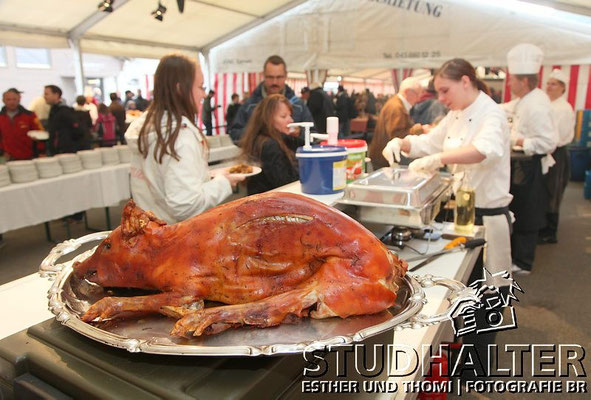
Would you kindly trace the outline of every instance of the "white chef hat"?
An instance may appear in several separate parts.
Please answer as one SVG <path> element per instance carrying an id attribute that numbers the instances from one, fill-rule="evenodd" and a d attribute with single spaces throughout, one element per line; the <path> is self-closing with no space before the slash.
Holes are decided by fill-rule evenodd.
<path id="1" fill-rule="evenodd" d="M 553 70 L 549 76 L 549 78 L 552 78 L 557 80 L 561 82 L 566 85 L 568 84 L 569 78 L 561 69 L 553 69 Z"/>
<path id="2" fill-rule="evenodd" d="M 538 74 L 541 67 L 543 59 L 543 54 L 542 50 L 533 44 L 526 43 L 522 43 L 515 46 L 509 51 L 507 55 L 508 69 L 510 74 L 518 75 Z"/>

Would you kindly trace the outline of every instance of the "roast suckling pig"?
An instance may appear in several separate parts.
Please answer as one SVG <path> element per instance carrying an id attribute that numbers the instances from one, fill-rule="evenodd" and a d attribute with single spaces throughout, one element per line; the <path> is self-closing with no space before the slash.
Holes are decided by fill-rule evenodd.
<path id="1" fill-rule="evenodd" d="M 216 333 L 235 326 L 248 325 L 268 327 L 308 316 L 314 318 L 343 317 L 381 312 L 394 304 L 399 280 L 406 272 L 407 264 L 390 252 L 375 236 L 354 220 L 339 211 L 304 196 L 285 193 L 267 193 L 244 198 L 217 207 L 183 222 L 169 225 L 130 202 L 124 208 L 121 225 L 106 238 L 89 258 L 74 265 L 74 274 L 104 287 L 119 287 L 157 290 L 161 293 L 132 297 L 106 297 L 93 304 L 81 318 L 86 322 L 156 313 L 161 313 L 178 319 L 171 334 L 185 337 Z M 228 305 L 203 308 L 203 300 L 220 302 Z"/>

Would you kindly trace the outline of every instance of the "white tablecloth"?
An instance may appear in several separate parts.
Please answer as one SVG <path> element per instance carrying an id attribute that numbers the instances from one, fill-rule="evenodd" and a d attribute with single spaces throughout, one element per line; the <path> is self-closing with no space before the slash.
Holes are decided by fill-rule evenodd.
<path id="1" fill-rule="evenodd" d="M 238 157 L 242 149 L 234 145 L 221 147 L 213 148 L 209 149 L 209 163 L 222 160 L 231 159 Z"/>
<path id="2" fill-rule="evenodd" d="M 49 221 L 93 208 L 105 207 L 117 205 L 120 201 L 130 199 L 129 170 L 129 164 L 121 164 L 90 170 L 84 170 L 77 173 L 61 175 L 54 178 L 37 180 L 29 183 L 15 184 L 0 188 L 0 233 Z"/>

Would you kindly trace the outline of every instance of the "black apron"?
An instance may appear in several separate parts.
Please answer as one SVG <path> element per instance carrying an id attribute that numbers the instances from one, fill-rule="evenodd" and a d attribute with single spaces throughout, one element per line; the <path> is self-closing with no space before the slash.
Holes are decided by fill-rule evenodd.
<path id="1" fill-rule="evenodd" d="M 552 155 L 556 163 L 552 166 L 544 177 L 548 192 L 549 192 L 549 200 L 547 212 L 552 213 L 558 213 L 564 192 L 568 182 L 570 174 L 570 169 L 569 154 L 566 146 L 562 146 L 557 148 Z"/>
<path id="2" fill-rule="evenodd" d="M 544 180 L 541 167 L 541 159 L 546 155 L 535 155 L 531 157 L 519 157 L 511 159 L 511 179 L 510 192 L 514 197 L 510 205 L 510 210 L 515 214 L 515 222 L 512 229 L 516 232 L 529 232 L 538 231 L 546 225 L 546 214 L 548 203 L 548 190 Z"/>

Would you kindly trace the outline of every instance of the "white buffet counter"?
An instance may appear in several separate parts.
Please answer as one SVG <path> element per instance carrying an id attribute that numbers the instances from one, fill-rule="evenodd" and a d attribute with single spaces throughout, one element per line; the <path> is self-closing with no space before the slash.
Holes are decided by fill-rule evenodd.
<path id="1" fill-rule="evenodd" d="M 0 188 L 0 234 L 9 231 L 50 221 L 93 208 L 101 208 L 113 206 L 131 197 L 129 181 L 129 163 L 125 163 L 61 175 L 53 178 L 36 180 L 28 183 L 13 184 Z M 209 163 L 233 159 L 239 155 L 241 149 L 236 146 L 230 145 L 211 149 L 209 156 Z"/>
<path id="2" fill-rule="evenodd" d="M 61 175 L 53 178 L 41 179 L 26 183 L 13 184 L 0 188 L 0 233 L 46 222 L 93 208 L 101 208 L 117 205 L 120 201 L 130 199 L 129 176 L 129 164 L 120 164 L 112 166 L 106 166 L 96 169 L 85 170 L 75 173 Z"/>

